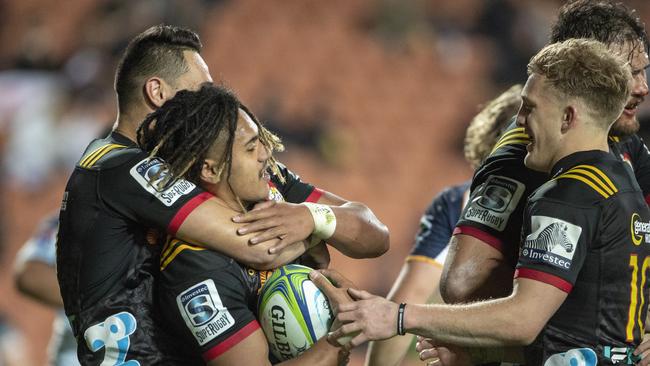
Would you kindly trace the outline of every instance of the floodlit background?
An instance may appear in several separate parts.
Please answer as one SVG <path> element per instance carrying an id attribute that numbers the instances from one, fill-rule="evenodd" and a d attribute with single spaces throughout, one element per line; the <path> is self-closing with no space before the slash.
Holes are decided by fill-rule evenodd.
<path id="1" fill-rule="evenodd" d="M 0 329 L 12 328 L 23 344 L 4 351 L 24 355 L 23 365 L 43 365 L 53 311 L 20 296 L 12 286 L 12 265 L 17 250 L 31 234 L 41 217 L 58 208 L 66 178 L 87 143 L 105 127 L 113 124 L 116 109 L 112 81 L 117 60 L 129 39 L 150 26 L 161 23 L 189 26 L 200 33 L 204 46 L 203 55 L 214 78 L 234 89 L 263 121 L 282 136 L 288 149 L 279 158 L 307 181 L 346 198 L 366 203 L 391 230 L 391 250 L 379 259 L 352 260 L 333 253 L 332 266 L 345 274 L 363 288 L 385 296 L 412 244 L 423 210 L 442 187 L 468 179 L 472 174 L 462 156 L 463 131 L 480 105 L 516 82 L 525 82 L 527 60 L 545 44 L 560 1 L 526 0 L 170 0 L 6 0 L 0 2 L 0 151 L 2 162 L 0 186 L 0 264 Z M 650 20 L 650 2 L 640 0 L 625 2 L 639 11 L 643 20 Z M 354 353 L 351 365 L 362 365 L 365 347 Z M 647 102 L 641 114 L 648 116 Z"/>

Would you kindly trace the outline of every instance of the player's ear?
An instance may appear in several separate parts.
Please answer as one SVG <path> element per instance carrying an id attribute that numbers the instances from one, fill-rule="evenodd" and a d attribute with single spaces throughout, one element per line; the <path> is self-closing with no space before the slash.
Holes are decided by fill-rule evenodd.
<path id="1" fill-rule="evenodd" d="M 158 77 L 151 77 L 145 81 L 143 89 L 143 96 L 147 105 L 153 109 L 157 109 L 161 107 L 167 99 L 171 98 L 171 90 L 169 90 L 169 85 L 162 79 Z"/>
<path id="2" fill-rule="evenodd" d="M 220 181 L 220 177 L 222 170 L 219 165 L 215 160 L 211 159 L 205 159 L 202 165 L 200 175 L 200 179 L 205 182 L 211 184 L 216 184 Z"/>
<path id="3" fill-rule="evenodd" d="M 564 110 L 562 118 L 561 131 L 563 133 L 565 133 L 573 127 L 574 129 L 577 118 L 577 111 L 575 107 L 571 105 L 568 105 Z"/>

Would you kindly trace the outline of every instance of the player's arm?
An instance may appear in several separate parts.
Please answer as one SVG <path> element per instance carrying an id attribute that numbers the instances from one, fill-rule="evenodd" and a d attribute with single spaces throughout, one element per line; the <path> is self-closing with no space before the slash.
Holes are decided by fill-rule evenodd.
<path id="1" fill-rule="evenodd" d="M 216 199 L 210 198 L 196 207 L 183 220 L 174 235 L 182 239 L 225 254 L 255 269 L 272 269 L 292 261 L 304 253 L 311 246 L 307 243 L 302 241 L 292 243 L 282 250 L 271 253 L 269 249 L 278 244 L 281 239 L 275 238 L 255 245 L 250 243 L 251 235 L 238 235 L 237 230 L 243 226 L 230 220 L 237 212 L 219 204 Z"/>
<path id="2" fill-rule="evenodd" d="M 512 266 L 507 262 L 501 251 L 475 236 L 460 234 L 452 236 L 449 245 L 449 251 L 442 272 L 440 283 L 440 292 L 443 300 L 447 303 L 459 303 L 506 296 L 511 293 L 511 288 L 513 270 Z"/>
<path id="3" fill-rule="evenodd" d="M 52 217 L 48 217 L 40 225 L 36 233 L 23 245 L 16 258 L 14 265 L 14 283 L 18 291 L 27 296 L 47 306 L 58 308 L 63 307 L 63 303 L 60 293 L 55 267 L 55 245 L 57 226 L 58 220 Z"/>
<path id="4" fill-rule="evenodd" d="M 351 202 L 331 193 L 324 191 L 319 191 L 320 196 L 315 203 L 329 206 L 336 218 L 336 224 L 332 235 L 325 239 L 328 243 L 347 256 L 354 258 L 361 258 L 376 257 L 386 252 L 389 247 L 389 235 L 387 227 L 381 222 L 367 206 L 359 202 Z M 301 240 L 307 239 L 315 230 L 315 220 L 310 211 L 305 205 L 286 202 L 267 201 L 255 207 L 255 209 L 243 215 L 236 216 L 233 220 L 237 222 L 248 224 L 239 230 L 240 234 L 254 233 L 251 243 L 258 243 L 272 238 L 283 237 L 282 242 L 278 244 L 274 250 L 280 250 L 286 245 Z"/>
<path id="5" fill-rule="evenodd" d="M 388 299 L 397 303 L 428 303 L 432 296 L 438 293 L 438 288 L 437 284 L 440 278 L 441 272 L 439 265 L 420 261 L 406 261 L 393 287 L 389 293 Z M 390 339 L 382 341 L 370 342 L 366 358 L 366 365 L 373 366 L 378 366 L 399 365 L 406 354 L 413 339 L 413 335 L 408 335 L 403 337 L 394 337 Z"/>
<path id="6" fill-rule="evenodd" d="M 255 366 L 264 366 L 271 365 L 268 358 L 268 342 L 261 329 L 257 330 L 223 354 L 207 363 L 208 366 L 227 366 L 241 364 L 242 360 L 246 360 L 246 365 Z M 295 358 L 275 365 L 289 366 L 296 365 L 333 366 L 338 365 L 338 359 L 339 349 L 327 343 L 326 339 L 324 338 L 317 342 L 309 349 Z"/>
<path id="7" fill-rule="evenodd" d="M 60 292 L 55 267 L 40 261 L 29 260 L 16 267 L 14 275 L 14 283 L 19 292 L 45 305 L 55 308 L 63 307 L 63 303 Z"/>
<path id="8" fill-rule="evenodd" d="M 568 293 L 552 285 L 542 282 L 525 278 L 518 278 L 515 282 L 513 294 L 505 298 L 464 305 L 407 305 L 404 315 L 404 327 L 407 332 L 436 340 L 441 343 L 448 343 L 466 347 L 498 347 L 520 345 L 527 345 L 533 342 L 546 323 L 564 301 Z M 372 295 L 364 291 L 350 290 L 351 295 L 359 301 L 341 305 L 337 319 L 345 324 L 341 328 L 330 335 L 330 340 L 360 332 L 345 348 L 357 346 L 369 340 L 385 339 L 396 335 L 398 305 L 380 297 Z"/>

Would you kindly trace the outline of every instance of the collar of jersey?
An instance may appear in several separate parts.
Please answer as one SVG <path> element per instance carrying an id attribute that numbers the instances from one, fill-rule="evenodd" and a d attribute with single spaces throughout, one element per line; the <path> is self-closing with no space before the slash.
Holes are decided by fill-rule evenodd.
<path id="1" fill-rule="evenodd" d="M 110 138 L 114 141 L 120 144 L 125 145 L 129 147 L 135 147 L 139 146 L 136 143 L 125 136 L 115 131 L 111 131 Z"/>
<path id="2" fill-rule="evenodd" d="M 556 163 L 551 170 L 551 176 L 554 177 L 558 174 L 566 171 L 570 169 L 575 166 L 579 165 L 587 161 L 600 161 L 613 159 L 613 156 L 608 152 L 600 150 L 591 150 L 587 151 L 579 151 L 568 155 L 564 157 L 557 162 Z"/>

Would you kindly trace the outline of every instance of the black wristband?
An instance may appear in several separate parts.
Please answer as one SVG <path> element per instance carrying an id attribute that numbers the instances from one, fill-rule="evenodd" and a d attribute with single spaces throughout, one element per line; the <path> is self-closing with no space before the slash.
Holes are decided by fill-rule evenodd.
<path id="1" fill-rule="evenodd" d="M 398 310 L 397 321 L 397 335 L 403 336 L 406 332 L 405 333 L 404 322 L 404 313 L 406 305 L 406 303 L 401 303 L 399 306 Z"/>

